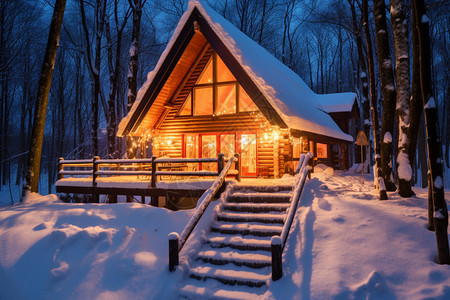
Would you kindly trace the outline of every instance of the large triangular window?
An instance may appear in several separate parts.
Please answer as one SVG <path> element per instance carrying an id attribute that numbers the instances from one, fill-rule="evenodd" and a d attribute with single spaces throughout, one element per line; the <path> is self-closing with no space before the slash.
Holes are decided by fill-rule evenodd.
<path id="1" fill-rule="evenodd" d="M 190 116 L 225 115 L 234 114 L 240 112 L 249 112 L 258 110 L 253 101 L 245 91 L 238 83 L 236 79 L 224 62 L 217 54 L 213 53 L 204 67 L 191 91 L 188 96 L 178 115 L 181 116 Z"/>

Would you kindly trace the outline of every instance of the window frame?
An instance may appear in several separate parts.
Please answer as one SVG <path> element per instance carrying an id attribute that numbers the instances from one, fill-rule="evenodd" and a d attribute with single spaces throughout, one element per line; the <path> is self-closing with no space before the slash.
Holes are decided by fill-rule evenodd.
<path id="1" fill-rule="evenodd" d="M 189 93 L 183 104 L 177 113 L 176 117 L 215 117 L 219 115 L 223 115 L 228 116 L 243 113 L 249 113 L 257 111 L 257 107 L 255 103 L 256 110 L 250 110 L 240 111 L 240 89 L 245 90 L 238 82 L 236 77 L 234 81 L 229 81 L 217 82 L 218 73 L 217 75 L 218 68 L 217 63 L 218 55 L 214 51 L 209 59 L 212 59 L 213 75 L 213 79 L 212 83 L 194 84 Z M 197 88 L 212 87 L 212 115 L 198 115 L 194 114 L 196 102 L 196 98 L 194 90 Z M 221 114 L 217 111 L 219 107 L 218 98 L 218 88 L 222 86 L 226 86 L 235 85 L 235 113 L 225 113 Z M 182 114 L 186 105 L 189 100 L 191 105 L 190 114 Z M 251 97 L 249 97 L 252 101 Z"/>

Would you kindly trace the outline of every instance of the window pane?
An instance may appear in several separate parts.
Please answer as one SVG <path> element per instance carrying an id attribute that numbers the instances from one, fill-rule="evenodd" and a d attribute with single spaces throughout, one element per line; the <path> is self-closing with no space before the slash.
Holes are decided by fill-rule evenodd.
<path id="1" fill-rule="evenodd" d="M 220 136 L 220 152 L 223 153 L 225 158 L 230 158 L 235 152 L 235 135 L 233 134 L 223 134 L 221 135 Z"/>
<path id="2" fill-rule="evenodd" d="M 202 136 L 202 158 L 212 158 L 217 157 L 216 135 L 206 135 Z M 213 171 L 217 171 L 217 163 L 202 163 L 202 170 Z"/>
<path id="3" fill-rule="evenodd" d="M 233 85 L 226 85 L 218 86 L 217 89 L 217 110 L 216 114 L 218 115 L 225 114 L 231 114 L 236 113 L 236 87 L 233 83 Z"/>
<path id="4" fill-rule="evenodd" d="M 198 141 L 199 137 L 196 135 L 185 135 L 184 141 L 185 153 L 185 157 L 188 158 L 198 158 L 198 153 L 199 155 L 198 148 Z M 190 171 L 196 171 L 200 170 L 198 164 L 188 163 L 190 164 L 187 164 L 189 172 Z"/>
<path id="5" fill-rule="evenodd" d="M 248 111 L 256 111 L 258 110 L 256 106 L 252 100 L 249 96 L 241 86 L 239 86 L 239 111 L 243 112 Z"/>
<path id="6" fill-rule="evenodd" d="M 203 84 L 212 83 L 213 81 L 213 72 L 212 55 L 211 57 L 207 63 L 201 74 L 196 83 L 197 84 Z"/>
<path id="7" fill-rule="evenodd" d="M 180 113 L 181 116 L 191 115 L 192 109 L 192 93 L 191 91 L 185 101 L 184 107 L 183 107 L 181 112 Z"/>
<path id="8" fill-rule="evenodd" d="M 327 144 L 317 143 L 316 146 L 317 154 L 317 158 L 327 158 Z"/>
<path id="9" fill-rule="evenodd" d="M 219 82 L 232 81 L 236 81 L 235 77 L 232 74 L 225 64 L 219 56 L 217 56 L 217 81 Z"/>
<path id="10" fill-rule="evenodd" d="M 199 115 L 212 115 L 213 113 L 213 90 L 212 86 L 207 86 L 209 87 L 202 87 L 194 88 L 194 115 L 198 116 Z"/>
<path id="11" fill-rule="evenodd" d="M 256 144 L 256 134 L 241 134 L 241 168 L 243 176 L 256 174 L 256 157 L 257 153 Z"/>

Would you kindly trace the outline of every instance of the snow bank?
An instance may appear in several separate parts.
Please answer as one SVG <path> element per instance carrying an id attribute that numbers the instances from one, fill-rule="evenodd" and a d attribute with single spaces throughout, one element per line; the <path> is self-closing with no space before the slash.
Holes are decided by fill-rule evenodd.
<path id="1" fill-rule="evenodd" d="M 219 201 L 212 202 L 193 234 L 181 252 L 179 269 L 172 273 L 168 272 L 168 235 L 171 231 L 180 233 L 192 215 L 192 210 L 175 212 L 139 204 L 68 204 L 58 201 L 54 195 L 44 196 L 34 195 L 33 201 L 0 208 L 0 299 L 176 299 L 176 290 L 184 285 L 183 272 L 199 249 L 217 210 Z M 364 185 L 360 183 L 360 175 L 334 171 L 333 177 L 322 172 L 313 174 L 306 184 L 283 255 L 283 278 L 275 282 L 269 281 L 269 290 L 264 299 L 450 299 L 450 266 L 435 264 L 437 253 L 434 233 L 426 230 L 427 202 L 427 190 L 414 188 L 417 197 L 404 199 L 391 192 L 388 201 L 379 201 L 368 174 Z M 238 184 L 273 185 L 293 184 L 294 177 L 273 180 L 255 179 Z M 450 192 L 446 190 L 446 198 L 449 200 Z"/>
<path id="2" fill-rule="evenodd" d="M 166 288 L 174 289 L 166 284 L 174 284 L 172 275 L 168 271 L 168 232 L 179 231 L 184 227 L 193 211 L 182 211 L 176 212 L 139 204 L 116 204 L 112 205 L 86 204 L 67 204 L 57 200 L 55 195 L 36 197 L 26 203 L 0 209 L 0 280 L 0 299 L 153 299 Z"/>

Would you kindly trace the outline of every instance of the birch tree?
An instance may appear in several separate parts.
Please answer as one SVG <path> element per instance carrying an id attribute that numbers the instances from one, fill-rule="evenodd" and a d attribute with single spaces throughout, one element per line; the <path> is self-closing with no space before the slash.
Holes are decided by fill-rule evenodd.
<path id="1" fill-rule="evenodd" d="M 402 0 L 391 0 L 391 9 L 390 11 L 394 36 L 395 52 L 395 68 L 397 88 L 397 111 L 399 126 L 398 146 L 396 164 L 397 164 L 398 192 L 401 197 L 412 197 L 414 193 L 411 188 L 412 169 L 409 154 L 409 150 L 410 142 L 408 138 L 409 119 L 410 85 L 409 50 L 407 21 L 405 17 L 405 7 Z"/>
<path id="2" fill-rule="evenodd" d="M 38 187 L 40 171 L 40 165 L 43 139 L 44 135 L 45 123 L 47 109 L 48 99 L 53 71 L 58 47 L 60 32 L 62 24 L 66 2 L 66 0 L 56 0 L 53 13 L 48 40 L 39 82 L 34 121 L 33 123 L 32 136 L 30 143 L 30 148 L 28 156 L 27 165 L 26 179 L 23 189 L 21 201 L 23 201 L 30 192 L 38 192 Z"/>

